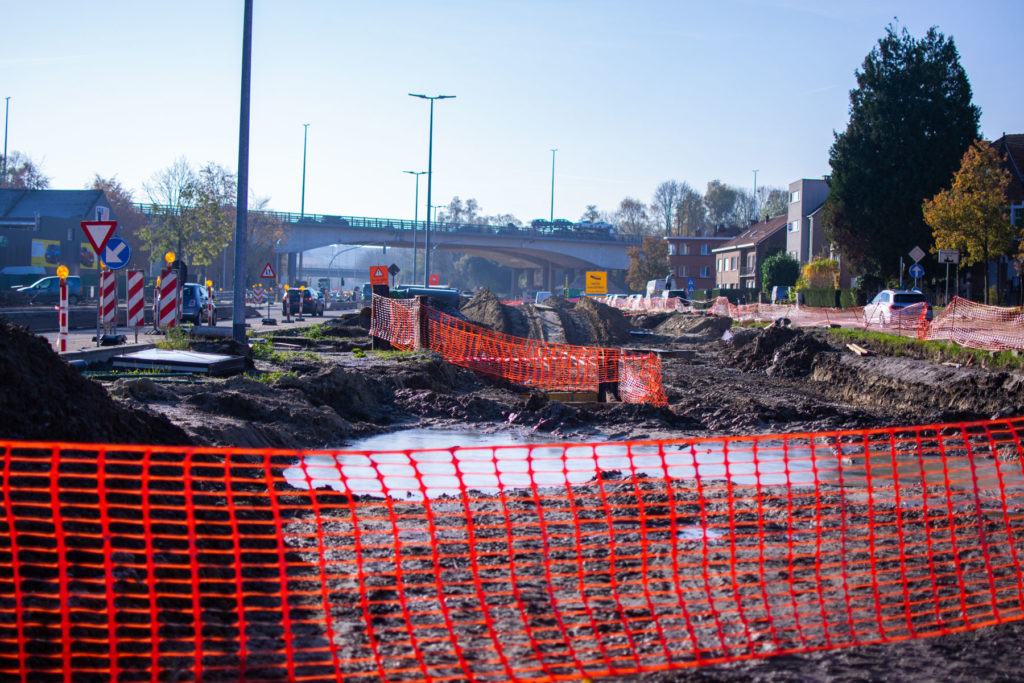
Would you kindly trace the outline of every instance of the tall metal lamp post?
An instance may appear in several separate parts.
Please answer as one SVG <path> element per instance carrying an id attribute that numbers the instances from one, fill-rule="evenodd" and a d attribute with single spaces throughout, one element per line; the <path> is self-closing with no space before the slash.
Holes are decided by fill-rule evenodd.
<path id="1" fill-rule="evenodd" d="M 413 239 L 413 267 L 412 282 L 415 283 L 417 279 L 417 263 L 416 259 L 417 245 L 418 202 L 418 190 L 419 176 L 428 172 L 425 171 L 402 171 L 405 173 L 414 175 L 416 179 L 416 184 L 415 203 L 414 216 L 413 231 L 412 235 Z"/>
<path id="2" fill-rule="evenodd" d="M 428 152 L 428 177 L 427 200 L 428 207 L 431 203 L 432 189 L 432 147 L 433 113 L 434 101 L 440 99 L 454 98 L 454 95 L 446 95 L 428 96 L 421 94 L 408 93 L 411 96 L 430 101 L 430 118 Z M 424 286 L 429 286 L 430 264 L 430 214 L 428 210 L 425 231 L 425 237 L 424 282 Z"/>
<path id="3" fill-rule="evenodd" d="M 303 124 L 304 128 L 303 164 L 302 179 L 302 185 L 300 205 L 300 219 L 304 218 L 304 201 L 306 177 L 307 142 L 309 123 Z"/>
<path id="4" fill-rule="evenodd" d="M 6 183 L 7 159 L 7 137 L 8 129 L 9 107 L 9 100 L 12 98 L 8 95 L 5 99 L 5 120 L 4 137 L 3 160 L 3 164 L 2 173 L 0 173 L 0 183 Z"/>
<path id="5" fill-rule="evenodd" d="M 551 191 L 551 203 L 550 216 L 549 220 L 553 222 L 554 189 L 555 171 L 555 153 L 558 151 L 556 147 L 555 149 L 551 149 L 552 155 L 552 168 Z"/>

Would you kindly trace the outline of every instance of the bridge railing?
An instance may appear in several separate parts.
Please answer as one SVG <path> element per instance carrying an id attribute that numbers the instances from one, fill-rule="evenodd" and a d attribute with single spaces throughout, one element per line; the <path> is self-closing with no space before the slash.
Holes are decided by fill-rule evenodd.
<path id="1" fill-rule="evenodd" d="M 508 237 L 581 240 L 611 242 L 632 245 L 640 243 L 640 237 L 621 234 L 607 228 L 550 226 L 535 227 L 531 226 L 497 225 L 440 221 L 430 223 L 431 233 L 470 235 L 494 235 Z M 284 223 L 376 230 L 388 230 L 400 232 L 425 231 L 427 222 L 402 219 L 336 215 L 265 211 L 250 211 L 250 215 L 260 215 L 272 217 Z M 138 210 L 148 216 L 166 216 L 180 213 L 177 207 L 144 203 L 137 203 Z"/>

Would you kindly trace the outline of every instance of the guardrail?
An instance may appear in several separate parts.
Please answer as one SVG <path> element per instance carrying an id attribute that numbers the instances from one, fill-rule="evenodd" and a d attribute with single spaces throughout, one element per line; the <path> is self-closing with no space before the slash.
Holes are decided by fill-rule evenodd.
<path id="1" fill-rule="evenodd" d="M 437 222 L 431 221 L 430 228 L 432 233 L 471 235 L 493 235 L 502 237 L 581 240 L 611 242 L 626 245 L 638 245 L 642 241 L 639 236 L 625 235 L 605 229 L 585 228 L 514 226 L 510 225 L 497 226 L 488 224 Z M 273 217 L 284 223 L 376 230 L 407 231 L 411 234 L 414 229 L 418 232 L 426 230 L 426 222 L 400 219 L 319 214 L 301 214 L 288 212 L 250 211 L 250 215 L 264 215 Z M 147 216 L 156 217 L 181 213 L 175 207 L 138 203 L 139 210 Z"/>

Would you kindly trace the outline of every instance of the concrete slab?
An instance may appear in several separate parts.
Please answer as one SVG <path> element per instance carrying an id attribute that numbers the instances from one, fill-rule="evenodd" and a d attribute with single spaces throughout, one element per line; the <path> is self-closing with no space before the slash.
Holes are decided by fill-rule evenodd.
<path id="1" fill-rule="evenodd" d="M 233 374 L 244 371 L 246 365 L 245 358 L 238 356 L 153 348 L 115 356 L 112 361 L 113 366 L 119 368 L 156 370 L 178 372 L 189 372 L 214 376 Z"/>

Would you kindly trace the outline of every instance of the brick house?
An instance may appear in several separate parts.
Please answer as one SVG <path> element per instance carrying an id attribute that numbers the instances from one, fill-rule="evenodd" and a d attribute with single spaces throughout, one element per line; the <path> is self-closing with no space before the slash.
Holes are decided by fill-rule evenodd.
<path id="1" fill-rule="evenodd" d="M 760 266 L 766 258 L 777 252 L 786 250 L 787 244 L 787 214 L 780 214 L 774 217 L 752 225 L 738 236 L 713 249 L 715 264 L 716 287 L 722 289 L 735 289 L 739 288 L 760 289 Z"/>
<path id="2" fill-rule="evenodd" d="M 697 290 L 713 289 L 716 285 L 714 249 L 730 240 L 731 236 L 671 236 L 664 239 L 668 242 L 670 273 L 673 280 L 670 289 L 688 289 L 689 280 L 693 279 L 693 288 Z"/>

